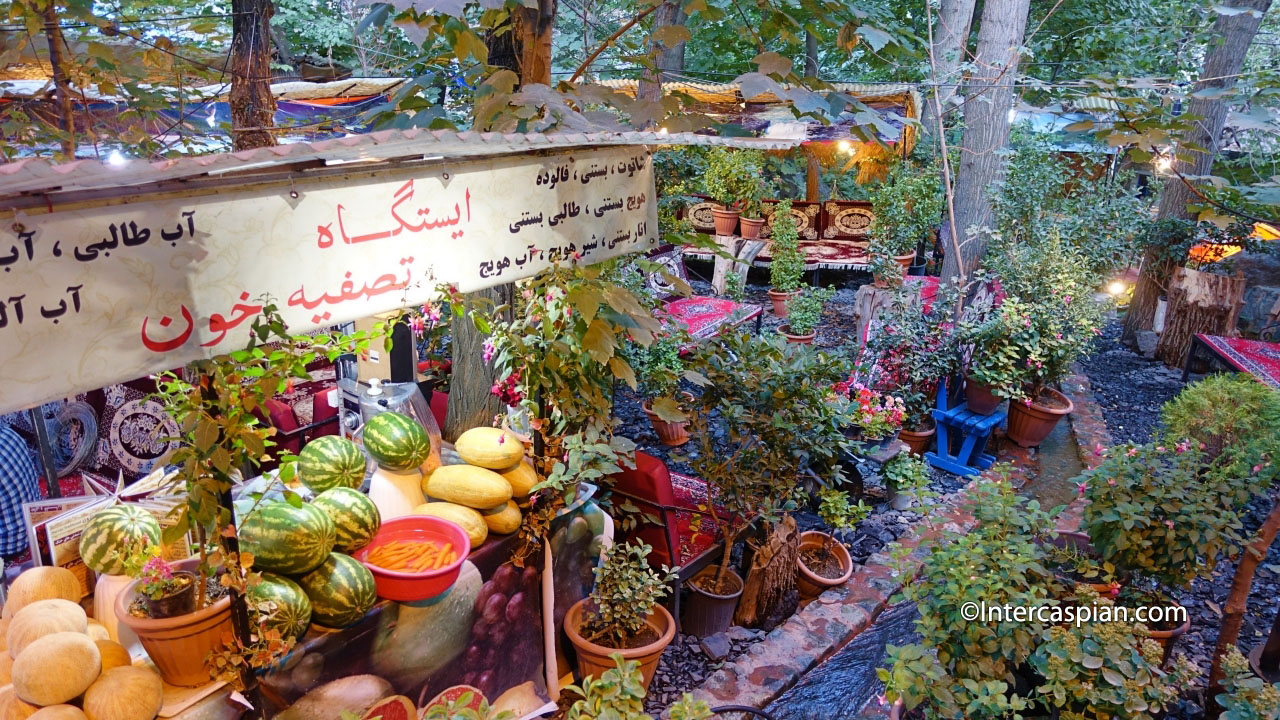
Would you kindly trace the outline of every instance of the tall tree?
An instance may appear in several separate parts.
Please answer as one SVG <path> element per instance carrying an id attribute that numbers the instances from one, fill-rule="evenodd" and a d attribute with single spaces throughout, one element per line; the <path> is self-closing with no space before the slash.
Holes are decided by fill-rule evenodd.
<path id="1" fill-rule="evenodd" d="M 1188 150 L 1173 159 L 1171 176 L 1162 191 L 1156 219 L 1173 218 L 1192 220 L 1198 216 L 1191 206 L 1200 201 L 1191 179 L 1211 175 L 1230 104 L 1219 90 L 1234 85 L 1243 67 L 1246 55 L 1273 0 L 1237 0 L 1227 8 L 1221 8 L 1213 27 L 1213 44 L 1205 58 L 1201 76 L 1187 104 L 1186 112 L 1194 122 L 1192 129 L 1180 141 Z M 1152 329 L 1159 297 L 1165 292 L 1169 279 L 1179 263 L 1164 259 L 1160 248 L 1152 247 L 1144 255 L 1143 270 L 1136 285 L 1123 328 L 1122 341 L 1133 343 L 1138 332 Z"/>
<path id="2" fill-rule="evenodd" d="M 684 70 L 685 58 L 685 44 L 683 40 L 669 44 L 661 42 L 666 33 L 662 28 L 683 26 L 686 16 L 678 0 L 666 0 L 654 13 L 653 31 L 650 37 L 651 51 L 655 53 L 654 61 L 655 71 L 648 72 L 641 78 L 638 88 L 638 98 L 650 101 L 660 101 L 662 97 L 661 84 L 667 79 L 668 73 L 679 73 Z"/>
<path id="3" fill-rule="evenodd" d="M 233 0 L 231 64 L 232 79 L 229 100 L 232 119 L 233 148 L 237 151 L 276 145 L 273 129 L 276 103 L 270 89 L 271 79 L 271 38 L 270 19 L 273 13 L 271 0 Z"/>
<path id="4" fill-rule="evenodd" d="M 515 12 L 515 26 L 519 39 L 520 54 L 519 58 L 520 68 L 519 72 L 522 84 L 538 83 L 547 85 L 551 84 L 553 28 L 557 9 L 557 0 L 538 0 L 533 8 L 522 4 Z"/>
<path id="5" fill-rule="evenodd" d="M 980 262 L 985 251 L 985 241 L 979 236 L 970 238 L 967 233 L 968 228 L 989 226 L 993 218 L 987 188 L 1000 177 L 1003 164 L 998 151 L 1008 143 L 1010 126 L 1008 114 L 1013 105 L 1014 87 L 1029 8 L 1029 0 L 987 0 L 983 8 L 975 58 L 975 66 L 968 84 L 964 110 L 965 126 L 961 143 L 961 159 L 955 182 L 951 223 L 943 224 L 944 246 L 948 248 L 942 271 L 943 278 L 968 277 Z M 960 237 L 950 238 L 952 226 Z"/>
<path id="6" fill-rule="evenodd" d="M 937 103 L 945 113 L 952 99 L 956 95 L 961 76 L 959 69 L 966 54 L 976 0 L 942 0 L 937 16 L 937 24 L 930 49 L 935 77 L 930 81 L 938 84 Z M 921 120 L 925 133 L 940 133 L 939 117 L 934 109 L 934 102 L 925 101 Z"/>

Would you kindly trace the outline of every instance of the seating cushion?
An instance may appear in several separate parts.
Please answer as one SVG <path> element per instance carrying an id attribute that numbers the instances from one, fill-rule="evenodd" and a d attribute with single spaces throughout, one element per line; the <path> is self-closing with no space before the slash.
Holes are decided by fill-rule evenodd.
<path id="1" fill-rule="evenodd" d="M 266 399 L 265 405 L 269 418 L 270 424 L 278 430 L 287 433 L 298 429 L 299 425 L 293 409 L 288 405 L 274 398 Z M 277 436 L 276 440 L 280 450 L 297 455 L 301 448 L 301 438 L 297 437 L 285 439 Z"/>
<path id="2" fill-rule="evenodd" d="M 704 339 L 713 337 L 721 332 L 724 328 L 738 324 L 754 317 L 763 311 L 759 306 L 739 303 L 725 298 L 695 296 L 676 299 L 665 303 L 663 309 L 668 316 L 687 330 L 694 339 Z"/>

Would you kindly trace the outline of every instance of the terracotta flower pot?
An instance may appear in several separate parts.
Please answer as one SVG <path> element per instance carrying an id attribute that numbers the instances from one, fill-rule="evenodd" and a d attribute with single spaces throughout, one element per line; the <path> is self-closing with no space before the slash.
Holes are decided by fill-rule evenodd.
<path id="1" fill-rule="evenodd" d="M 786 302 L 791 298 L 800 294 L 800 290 L 785 292 L 776 290 L 771 288 L 767 292 L 770 299 L 775 317 L 783 319 L 787 318 L 787 313 Z"/>
<path id="2" fill-rule="evenodd" d="M 1058 401 L 1052 406 L 1042 405 L 1036 402 L 1012 401 L 1009 407 L 1007 437 L 1018 445 L 1025 448 L 1036 447 L 1049 435 L 1060 420 L 1073 411 L 1074 405 L 1064 394 L 1047 387 L 1044 392 Z"/>
<path id="3" fill-rule="evenodd" d="M 225 636 L 233 632 L 229 594 L 205 607 L 185 615 L 163 619 L 139 618 L 128 611 L 136 596 L 137 580 L 128 586 L 117 598 L 115 612 L 120 622 L 136 634 L 165 681 L 171 685 L 191 687 L 203 685 L 212 681 L 204 663 L 207 656 L 222 645 Z M 191 559 L 174 564 L 177 569 L 195 571 L 199 559 Z"/>
<path id="4" fill-rule="evenodd" d="M 740 212 L 735 209 L 713 208 L 713 216 L 716 235 L 723 236 L 730 236 L 734 235 L 737 228 Z"/>
<path id="5" fill-rule="evenodd" d="M 797 578 L 797 586 L 802 600 L 812 600 L 827 590 L 842 585 L 848 581 L 853 571 L 851 556 L 842 543 L 832 540 L 830 544 L 830 551 L 837 559 L 843 571 L 838 578 L 828 578 L 811 571 L 805 564 L 802 555 L 799 560 L 799 572 Z M 803 551 L 807 548 L 817 548 L 822 546 L 830 536 L 819 531 L 806 531 L 800 535 L 800 550 Z"/>
<path id="6" fill-rule="evenodd" d="M 916 252 L 914 250 L 910 253 L 905 255 L 893 256 L 894 261 L 898 263 L 901 267 L 905 276 L 916 256 Z"/>
<path id="7" fill-rule="evenodd" d="M 967 404 L 969 410 L 977 414 L 988 415 L 994 412 L 1003 400 L 993 394 L 990 386 L 966 376 L 965 381 L 965 396 Z"/>
<path id="8" fill-rule="evenodd" d="M 642 409 L 662 444 L 673 447 L 685 444 L 690 439 L 687 429 L 689 421 L 669 422 L 662 419 L 652 410 L 650 400 L 642 403 Z"/>
<path id="9" fill-rule="evenodd" d="M 889 713 L 890 720 L 901 720 L 905 715 L 905 703 L 903 699 L 900 698 L 894 702 L 890 710 L 890 715 Z"/>
<path id="10" fill-rule="evenodd" d="M 1150 637 L 1162 646 L 1163 652 L 1161 667 L 1166 668 L 1172 656 L 1172 652 L 1181 636 L 1188 632 L 1190 628 L 1190 614 L 1187 612 L 1185 621 L 1179 626 L 1171 630 L 1157 630 L 1148 628 Z M 1166 604 L 1172 606 L 1177 604 L 1171 601 Z"/>
<path id="11" fill-rule="evenodd" d="M 778 328 L 778 332 L 783 335 L 789 343 L 807 345 L 811 345 L 816 337 L 816 329 L 806 334 L 797 335 L 791 333 L 789 324 L 783 324 Z"/>
<path id="12" fill-rule="evenodd" d="M 613 653 L 620 653 L 625 659 L 637 661 L 643 676 L 644 688 L 648 688 L 656 671 L 662 653 L 674 638 L 676 627 L 674 619 L 662 605 L 655 605 L 646 622 L 658 636 L 658 640 L 642 647 L 627 649 L 616 649 L 594 643 L 582 637 L 579 631 L 583 621 L 583 615 L 590 598 L 584 598 L 570 607 L 565 616 L 563 627 L 577 654 L 577 665 L 580 678 L 589 675 L 599 679 L 605 671 L 615 668 L 615 663 L 609 656 Z"/>
<path id="13" fill-rule="evenodd" d="M 1096 558 L 1097 554 L 1091 543 L 1091 539 L 1086 533 L 1080 532 L 1059 531 L 1056 537 L 1037 541 L 1046 543 L 1060 548 L 1071 549 Z M 1087 585 L 1101 596 L 1110 597 L 1114 588 L 1111 583 L 1076 583 Z M 1069 578 L 1058 574 L 1059 578 L 1067 582 L 1075 582 Z"/>
<path id="14" fill-rule="evenodd" d="M 912 431 L 904 429 L 900 430 L 899 435 L 899 439 L 906 443 L 909 448 L 911 453 L 918 456 L 922 455 L 929 449 L 936 431 L 936 427 L 932 427 L 925 431 Z"/>
<path id="15" fill-rule="evenodd" d="M 738 220 L 741 236 L 744 240 L 754 240 L 759 238 L 765 222 L 764 218 L 748 218 L 740 216 Z"/>
<path id="16" fill-rule="evenodd" d="M 718 566 L 711 566 L 698 573 L 687 585 L 690 590 L 688 601 L 684 603 L 681 618 L 681 628 L 683 632 L 700 638 L 707 637 L 726 630 L 732 625 L 733 616 L 744 587 L 743 581 L 734 571 L 726 569 L 723 579 L 734 588 L 726 594 L 712 593 L 698 586 L 694 581 L 714 575 L 718 570 Z"/>

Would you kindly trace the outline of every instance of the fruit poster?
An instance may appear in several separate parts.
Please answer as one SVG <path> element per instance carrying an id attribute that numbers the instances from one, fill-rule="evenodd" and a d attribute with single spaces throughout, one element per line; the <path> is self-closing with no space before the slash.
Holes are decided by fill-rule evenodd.
<path id="1" fill-rule="evenodd" d="M 596 563 L 607 525 L 599 508 L 589 503 L 557 519 L 552 528 L 553 577 L 545 577 L 541 555 L 536 553 L 523 570 L 507 563 L 516 544 L 516 536 L 496 537 L 471 554 L 455 584 L 444 596 L 421 603 L 381 602 L 358 624 L 338 632 L 313 626 L 279 667 L 261 677 L 260 689 L 267 715 L 290 720 L 337 720 L 342 709 L 361 714 L 376 702 L 393 695 L 406 696 L 419 711 L 443 697 L 456 699 L 469 689 L 478 697 L 480 693 L 494 708 L 510 710 L 518 717 L 535 716 L 552 705 L 547 676 L 543 597 L 546 589 L 556 593 L 556 611 L 562 615 L 560 596 L 563 586 L 578 597 L 586 596 L 583 583 Z"/>

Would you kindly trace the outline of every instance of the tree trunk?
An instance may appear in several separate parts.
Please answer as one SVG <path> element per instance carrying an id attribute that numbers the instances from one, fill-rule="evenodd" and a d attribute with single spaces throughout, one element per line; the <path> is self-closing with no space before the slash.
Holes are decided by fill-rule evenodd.
<path id="1" fill-rule="evenodd" d="M 46 34 L 49 50 L 51 73 L 58 99 L 58 105 L 63 135 L 60 139 L 62 153 L 68 161 L 74 159 L 77 146 L 72 92 L 65 68 L 64 40 L 54 0 L 47 0 L 48 4 L 43 11 Z"/>
<path id="2" fill-rule="evenodd" d="M 930 51 L 933 55 L 936 74 L 932 81 L 938 83 L 938 102 L 945 114 L 949 102 L 957 93 L 960 76 L 957 71 L 965 55 L 976 0 L 942 0 L 938 13 L 937 22 Z M 923 131 L 928 134 L 940 133 L 943 129 L 932 102 L 926 101 L 924 105 L 921 120 Z"/>
<path id="3" fill-rule="evenodd" d="M 738 275 L 744 281 L 754 259 L 764 248 L 766 241 L 762 240 L 745 240 L 735 237 L 720 237 L 721 246 L 733 256 L 735 260 L 715 256 L 713 268 L 712 287 L 716 295 L 724 295 L 727 285 L 727 279 L 730 274 Z"/>
<path id="4" fill-rule="evenodd" d="M 660 101 L 662 97 L 661 83 L 668 78 L 668 73 L 678 73 L 684 70 L 685 42 L 669 46 L 651 47 L 655 54 L 654 61 L 657 72 L 646 73 L 641 79 L 638 86 L 637 97 L 643 100 L 654 102 Z M 683 25 L 686 16 L 679 2 L 667 1 L 655 11 L 653 29 L 654 35 L 662 27 Z"/>
<path id="5" fill-rule="evenodd" d="M 1212 47 L 1205 59 L 1200 80 L 1193 90 L 1220 88 L 1234 83 L 1243 66 L 1245 57 L 1272 0 L 1238 0 L 1230 6 L 1250 9 L 1258 13 L 1219 14 L 1214 24 L 1213 32 L 1220 42 Z M 1181 141 L 1183 146 L 1189 143 L 1205 148 L 1207 152 L 1185 151 L 1174 158 L 1173 168 L 1184 177 L 1210 175 L 1228 110 L 1228 103 L 1220 98 L 1192 97 L 1188 100 L 1186 112 L 1196 120 L 1194 126 Z M 1154 262 L 1155 253 L 1148 251 L 1134 291 L 1134 299 L 1126 316 L 1121 340 L 1130 344 L 1134 343 L 1137 331 L 1151 330 L 1156 300 L 1163 292 L 1173 268 L 1167 263 Z M 1168 179 L 1161 195 L 1156 219 L 1172 218 L 1195 219 L 1196 215 L 1188 206 L 1199 201 L 1190 187 L 1175 175 Z"/>
<path id="6" fill-rule="evenodd" d="M 977 66 L 970 79 L 968 97 L 964 110 L 965 129 L 962 138 L 961 162 L 955 181 L 953 216 L 955 222 L 942 225 L 947 237 L 943 247 L 950 247 L 950 230 L 952 223 L 959 235 L 960 258 L 955 251 L 946 253 L 941 277 L 968 277 L 979 264 L 985 252 L 985 242 L 981 237 L 969 238 L 967 231 L 970 227 L 983 227 L 991 225 L 992 215 L 987 190 L 1003 173 L 1003 160 L 997 152 L 1007 144 L 1010 126 L 1008 112 L 1012 108 L 1019 56 L 1018 49 L 1022 44 L 1029 8 L 1029 0 L 987 0 L 983 10 L 977 48 Z"/>
<path id="7" fill-rule="evenodd" d="M 451 350 L 452 362 L 451 378 L 445 424 L 442 433 L 446 441 L 453 442 L 463 431 L 480 426 L 490 426 L 495 416 L 505 412 L 506 407 L 490 390 L 498 379 L 495 369 L 483 362 L 483 344 L 486 338 L 467 318 L 453 321 Z M 496 305 L 511 304 L 515 285 L 505 284 L 497 287 L 469 293 L 464 296 L 468 309 L 476 299 L 487 299 Z"/>
<path id="8" fill-rule="evenodd" d="M 557 8 L 557 0 L 538 0 L 537 7 L 530 8 L 522 5 L 514 13 L 514 28 L 519 37 L 517 41 L 519 64 L 519 73 L 522 85 L 535 84 L 551 85 L 552 51 L 553 26 Z"/>
<path id="9" fill-rule="evenodd" d="M 816 35 L 810 31 L 806 30 L 805 35 L 805 77 L 817 77 L 819 72 L 818 63 L 818 39 Z"/>
<path id="10" fill-rule="evenodd" d="M 1227 649 L 1236 643 L 1241 628 L 1254 575 L 1261 560 L 1266 557 L 1269 548 L 1280 530 L 1280 498 L 1277 498 L 1269 515 L 1260 528 L 1254 540 L 1243 552 L 1233 578 L 1223 611 L 1223 617 L 1211 665 L 1205 700 L 1206 717 L 1216 717 L 1220 711 L 1215 698 L 1222 690 L 1223 671 L 1221 665 L 1222 658 Z"/>
<path id="11" fill-rule="evenodd" d="M 271 40 L 270 19 L 274 12 L 271 0 L 232 0 L 233 25 L 231 69 L 232 75 L 229 103 L 232 117 L 232 136 L 234 150 L 238 151 L 277 145 L 273 132 L 276 103 L 270 89 L 271 79 Z"/>
<path id="12" fill-rule="evenodd" d="M 772 629 L 792 614 L 798 605 L 798 593 L 796 589 L 799 555 L 799 535 L 794 518 L 788 515 L 771 528 L 764 544 L 755 551 L 733 622 L 742 626 Z"/>
<path id="13" fill-rule="evenodd" d="M 1235 328 L 1242 305 L 1246 282 L 1243 276 L 1228 277 L 1179 268 L 1175 272 L 1169 293 L 1165 327 L 1155 351 L 1156 357 L 1172 368 L 1182 367 L 1196 333 L 1228 336 L 1235 334 Z"/>

